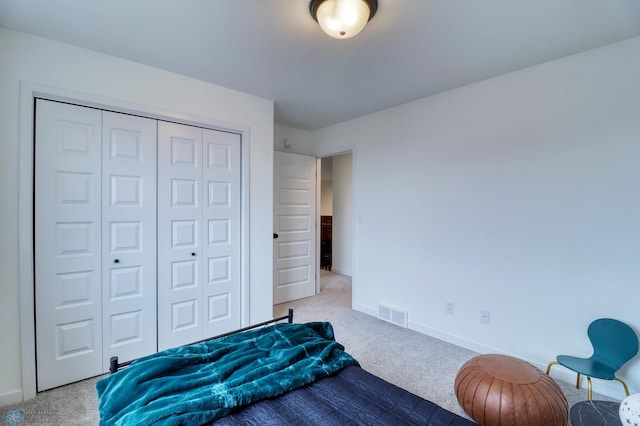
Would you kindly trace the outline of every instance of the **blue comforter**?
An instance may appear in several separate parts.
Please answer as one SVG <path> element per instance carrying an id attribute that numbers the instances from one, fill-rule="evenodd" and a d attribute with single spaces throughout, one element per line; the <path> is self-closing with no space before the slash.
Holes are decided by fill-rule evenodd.
<path id="1" fill-rule="evenodd" d="M 262 329 L 253 330 L 202 343 L 171 349 L 139 359 L 126 368 L 99 381 L 96 386 L 99 401 L 100 425 L 199 425 L 211 423 L 238 408 L 271 397 L 277 396 L 335 373 L 348 366 L 359 364 L 335 341 L 331 324 L 324 321 L 304 324 L 278 324 Z"/>

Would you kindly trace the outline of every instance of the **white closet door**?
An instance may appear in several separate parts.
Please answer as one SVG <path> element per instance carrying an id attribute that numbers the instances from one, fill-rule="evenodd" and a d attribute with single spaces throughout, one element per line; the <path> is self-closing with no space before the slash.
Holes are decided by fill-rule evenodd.
<path id="1" fill-rule="evenodd" d="M 159 121 L 158 135 L 158 350 L 189 343 L 238 328 L 241 324 L 241 213 L 240 209 L 241 145 L 240 135 Z"/>
<path id="2" fill-rule="evenodd" d="M 192 342 L 202 338 L 202 261 L 202 201 L 203 197 L 202 180 L 202 129 L 194 127 L 159 121 L 158 126 L 158 349 L 160 350 Z"/>
<path id="3" fill-rule="evenodd" d="M 204 284 L 203 289 L 204 328 L 202 338 L 214 336 L 240 327 L 241 291 L 240 263 L 241 249 L 241 231 L 240 188 L 241 178 L 240 174 L 241 144 L 240 135 L 236 134 L 205 129 L 203 142 L 204 156 L 204 193 L 203 220 L 205 237 L 202 251 Z"/>
<path id="4" fill-rule="evenodd" d="M 103 174 L 103 242 L 102 246 L 103 262 L 102 283 L 104 368 L 108 371 L 109 357 L 118 356 L 120 361 L 128 361 L 155 352 L 157 347 L 156 318 L 156 172 L 157 120 L 104 111 L 103 116 L 103 152 L 102 156 Z"/>
<path id="5" fill-rule="evenodd" d="M 48 101 L 38 100 L 36 110 L 35 244 L 37 377 L 39 391 L 98 375 L 108 370 L 109 358 L 114 355 L 125 361 L 234 329 L 241 325 L 241 189 L 241 141 L 239 135 Z"/>
<path id="6" fill-rule="evenodd" d="M 41 391 L 102 373 L 101 261 L 101 111 L 59 103 L 38 100 L 36 110 L 35 171 L 35 264 L 37 388 Z"/>

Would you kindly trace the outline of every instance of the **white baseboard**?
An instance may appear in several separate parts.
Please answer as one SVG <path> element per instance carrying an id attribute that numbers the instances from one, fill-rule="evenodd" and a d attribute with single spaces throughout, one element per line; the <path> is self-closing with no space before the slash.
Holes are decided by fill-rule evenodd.
<path id="1" fill-rule="evenodd" d="M 21 403 L 23 402 L 23 394 L 22 390 L 17 390 L 9 392 L 0 395 L 0 407 Z"/>
<path id="2" fill-rule="evenodd" d="M 479 342 L 467 340 L 411 321 L 409 321 L 408 328 L 415 331 L 464 348 L 480 354 L 496 353 L 513 356 L 522 359 L 545 372 L 549 361 L 531 360 L 519 354 L 507 353 L 503 350 L 485 345 Z M 623 400 L 626 396 L 622 385 L 616 381 L 612 381 L 596 379 L 592 379 L 592 386 L 593 392 L 618 400 Z M 558 365 L 551 367 L 550 376 L 555 379 L 575 386 L 576 380 L 576 374 L 572 371 Z M 377 311 L 361 305 L 354 305 L 353 309 L 377 318 Z M 581 389 L 587 389 L 587 381 L 584 377 L 581 382 Z"/>
<path id="3" fill-rule="evenodd" d="M 362 305 L 352 304 L 352 309 L 363 313 L 374 317 L 377 317 L 377 311 L 375 310 Z"/>
<path id="4" fill-rule="evenodd" d="M 413 330 L 418 332 L 464 348 L 481 354 L 494 353 L 509 355 L 498 349 L 481 343 L 480 342 L 468 340 L 448 333 L 443 333 L 442 331 L 435 329 L 410 321 L 409 324 L 409 329 Z"/>
<path id="5" fill-rule="evenodd" d="M 338 268 L 332 267 L 331 272 L 338 274 L 347 276 L 351 277 L 352 275 L 352 271 L 343 270 Z"/>

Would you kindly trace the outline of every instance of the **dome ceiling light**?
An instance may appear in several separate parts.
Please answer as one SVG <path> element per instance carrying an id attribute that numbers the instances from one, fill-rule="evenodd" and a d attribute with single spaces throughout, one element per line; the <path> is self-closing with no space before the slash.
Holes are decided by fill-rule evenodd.
<path id="1" fill-rule="evenodd" d="M 363 30 L 369 20 L 375 15 L 377 8 L 378 0 L 311 0 L 310 5 L 310 12 L 312 16 L 318 23 L 325 33 L 332 37 L 339 39 L 345 39 L 353 37 Z"/>

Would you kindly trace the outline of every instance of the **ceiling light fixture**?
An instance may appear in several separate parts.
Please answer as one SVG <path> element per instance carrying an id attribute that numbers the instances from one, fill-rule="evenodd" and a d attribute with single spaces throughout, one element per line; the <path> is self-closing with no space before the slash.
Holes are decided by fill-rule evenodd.
<path id="1" fill-rule="evenodd" d="M 369 20 L 375 15 L 377 8 L 378 0 L 311 0 L 310 5 L 310 12 L 312 16 L 319 24 L 323 31 L 332 37 L 340 39 L 345 39 L 353 37 L 363 30 Z"/>

